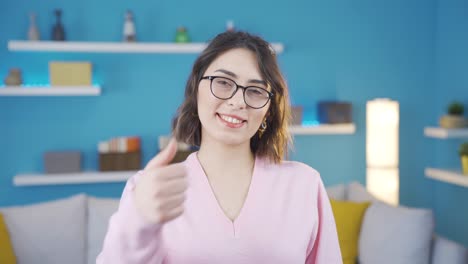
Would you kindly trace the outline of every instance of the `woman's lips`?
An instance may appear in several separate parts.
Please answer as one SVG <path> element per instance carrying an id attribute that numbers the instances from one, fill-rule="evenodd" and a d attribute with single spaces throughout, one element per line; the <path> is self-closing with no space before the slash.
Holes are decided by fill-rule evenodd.
<path id="1" fill-rule="evenodd" d="M 243 126 L 247 121 L 235 116 L 229 115 L 224 115 L 217 113 L 216 115 L 217 117 L 221 122 L 222 123 L 228 127 L 233 128 L 239 128 Z"/>

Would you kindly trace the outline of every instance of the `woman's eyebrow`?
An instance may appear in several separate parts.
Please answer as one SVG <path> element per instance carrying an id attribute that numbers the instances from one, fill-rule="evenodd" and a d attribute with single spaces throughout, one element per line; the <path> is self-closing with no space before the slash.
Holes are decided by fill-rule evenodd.
<path id="1" fill-rule="evenodd" d="M 230 76 L 234 78 L 238 78 L 237 74 L 234 73 L 230 71 L 223 69 L 219 69 L 214 72 L 220 72 Z M 251 79 L 247 81 L 249 82 L 247 83 L 252 83 L 261 84 L 267 86 L 267 83 L 265 81 L 256 79 Z"/>
<path id="2" fill-rule="evenodd" d="M 234 78 L 235 78 L 239 77 L 234 73 L 230 71 L 223 69 L 219 69 L 214 72 L 221 72 Z"/>

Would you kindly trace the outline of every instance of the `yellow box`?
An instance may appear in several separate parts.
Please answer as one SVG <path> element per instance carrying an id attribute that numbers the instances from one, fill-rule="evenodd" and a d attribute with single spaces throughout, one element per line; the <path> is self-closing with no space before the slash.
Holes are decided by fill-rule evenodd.
<path id="1" fill-rule="evenodd" d="M 53 61 L 49 63 L 49 72 L 50 82 L 51 86 L 87 86 L 91 85 L 92 81 L 92 64 L 89 62 L 69 62 Z"/>

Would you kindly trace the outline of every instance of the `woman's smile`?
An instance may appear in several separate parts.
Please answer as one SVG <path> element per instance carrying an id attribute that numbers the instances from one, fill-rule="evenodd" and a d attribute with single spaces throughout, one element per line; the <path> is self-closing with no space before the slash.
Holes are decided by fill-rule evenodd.
<path id="1" fill-rule="evenodd" d="M 231 115 L 222 114 L 216 113 L 216 116 L 219 121 L 226 126 L 230 128 L 239 128 L 243 126 L 247 121 L 237 116 Z"/>

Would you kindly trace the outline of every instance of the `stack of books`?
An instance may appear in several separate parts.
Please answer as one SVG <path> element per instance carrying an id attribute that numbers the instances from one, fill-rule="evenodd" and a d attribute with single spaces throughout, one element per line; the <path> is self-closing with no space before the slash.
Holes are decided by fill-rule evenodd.
<path id="1" fill-rule="evenodd" d="M 130 137 L 121 137 L 111 138 L 110 140 L 106 141 L 99 142 L 98 146 L 99 158 L 99 167 L 100 171 L 116 171 L 137 170 L 141 169 L 141 141 L 140 137 L 136 136 Z"/>

